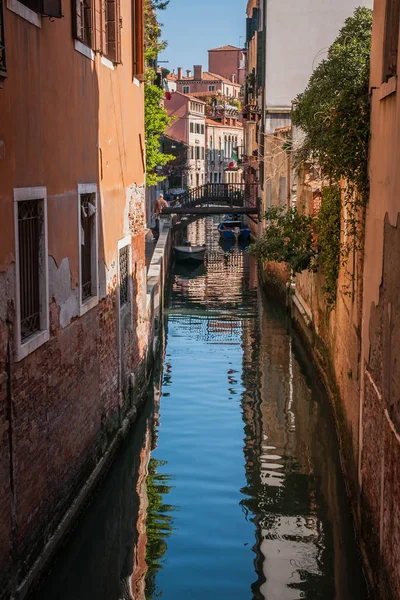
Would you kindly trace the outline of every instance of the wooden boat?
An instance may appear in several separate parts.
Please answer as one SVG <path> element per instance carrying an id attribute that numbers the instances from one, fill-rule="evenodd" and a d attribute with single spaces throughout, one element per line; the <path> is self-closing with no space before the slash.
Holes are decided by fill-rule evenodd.
<path id="1" fill-rule="evenodd" d="M 196 245 L 192 246 L 189 242 L 187 244 L 179 246 L 174 247 L 174 251 L 176 260 L 181 262 L 186 261 L 199 262 L 203 262 L 205 257 L 206 249 L 206 245 Z"/>
<path id="2" fill-rule="evenodd" d="M 222 240 L 229 240 L 236 241 L 234 240 L 244 241 L 250 239 L 251 231 L 241 220 L 234 220 L 228 218 L 223 221 L 218 225 L 218 229 L 220 236 Z"/>

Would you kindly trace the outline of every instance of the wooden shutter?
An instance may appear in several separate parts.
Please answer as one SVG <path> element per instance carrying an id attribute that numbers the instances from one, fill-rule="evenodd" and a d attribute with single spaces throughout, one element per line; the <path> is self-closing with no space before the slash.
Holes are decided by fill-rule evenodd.
<path id="1" fill-rule="evenodd" d="M 257 85 L 260 89 L 262 87 L 264 79 L 264 31 L 258 31 L 257 34 Z"/>
<path id="2" fill-rule="evenodd" d="M 102 49 L 102 0 L 93 0 L 93 21 L 94 29 L 93 50 L 100 52 Z"/>
<path id="3" fill-rule="evenodd" d="M 145 69 L 144 60 L 144 11 L 143 0 L 133 0 L 132 31 L 133 29 L 133 76 L 143 82 Z"/>
<path id="4" fill-rule="evenodd" d="M 120 0 L 106 0 L 106 51 L 103 47 L 103 51 L 107 57 L 115 63 L 121 63 L 121 33 L 120 4 Z"/>
<path id="5" fill-rule="evenodd" d="M 42 0 L 42 6 L 41 11 L 42 15 L 54 18 L 63 18 L 61 0 Z"/>

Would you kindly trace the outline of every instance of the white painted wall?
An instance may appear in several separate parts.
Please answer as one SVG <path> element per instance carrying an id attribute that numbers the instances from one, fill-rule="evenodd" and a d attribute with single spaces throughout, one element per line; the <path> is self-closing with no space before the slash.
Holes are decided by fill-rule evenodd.
<path id="1" fill-rule="evenodd" d="M 313 71 L 320 61 L 326 56 L 328 48 L 337 36 L 346 18 L 352 15 L 356 7 L 360 6 L 373 7 L 373 0 L 263 0 L 266 4 L 266 85 L 266 103 L 267 109 L 290 108 L 292 101 L 298 94 L 304 90 Z"/>

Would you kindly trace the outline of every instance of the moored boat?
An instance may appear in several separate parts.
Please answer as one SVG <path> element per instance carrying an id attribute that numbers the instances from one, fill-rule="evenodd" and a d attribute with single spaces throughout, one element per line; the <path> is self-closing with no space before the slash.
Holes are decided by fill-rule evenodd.
<path id="1" fill-rule="evenodd" d="M 176 260 L 181 262 L 185 261 L 202 262 L 204 261 L 206 250 L 206 245 L 200 245 L 192 246 L 189 242 L 189 244 L 174 247 L 174 251 Z"/>
<path id="2" fill-rule="evenodd" d="M 234 240 L 244 241 L 250 239 L 251 231 L 241 220 L 226 219 L 218 224 L 218 230 L 222 240 Z"/>

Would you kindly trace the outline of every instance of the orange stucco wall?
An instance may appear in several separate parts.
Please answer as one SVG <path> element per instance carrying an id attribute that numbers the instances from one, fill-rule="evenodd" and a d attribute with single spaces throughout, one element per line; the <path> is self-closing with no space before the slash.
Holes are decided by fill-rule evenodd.
<path id="1" fill-rule="evenodd" d="M 52 21 L 42 18 L 41 29 L 5 8 L 5 19 L 8 77 L 0 94 L 0 143 L 1 147 L 0 174 L 0 209 L 3 221 L 2 234 L 0 238 L 0 270 L 5 270 L 14 259 L 13 187 L 47 186 L 49 253 L 58 264 L 65 257 L 69 257 L 73 282 L 78 279 L 78 236 L 77 183 L 97 183 L 101 198 L 101 207 L 99 257 L 104 256 L 107 265 L 115 252 L 116 240 L 123 236 L 122 217 L 126 200 L 125 188 L 133 183 L 144 185 L 144 173 L 139 137 L 143 130 L 143 87 L 135 85 L 132 80 L 132 48 L 130 27 L 122 27 L 123 64 L 111 70 L 102 64 L 98 53 L 93 61 L 75 50 L 72 29 L 70 4 L 63 3 L 64 18 Z M 121 11 L 124 22 L 131 23 L 131 2 L 122 0 Z"/>

